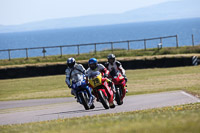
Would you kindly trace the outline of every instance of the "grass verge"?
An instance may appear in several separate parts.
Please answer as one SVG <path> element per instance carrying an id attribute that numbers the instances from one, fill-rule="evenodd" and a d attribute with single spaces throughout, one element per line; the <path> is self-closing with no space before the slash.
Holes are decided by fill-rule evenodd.
<path id="1" fill-rule="evenodd" d="M 128 95 L 142 94 L 158 92 L 177 90 L 184 90 L 193 94 L 200 98 L 200 66 L 192 66 L 190 67 L 186 67 L 164 68 L 146 69 L 130 70 L 126 70 L 126 74 L 128 78 L 128 84 L 127 82 L 129 92 Z M 65 83 L 65 75 L 59 75 L 55 76 L 50 76 L 40 77 L 28 78 L 14 79 L 0 80 L 0 101 L 14 100 L 31 99 L 46 98 L 67 97 L 71 96 L 70 89 L 68 89 Z"/>
<path id="2" fill-rule="evenodd" d="M 62 133 L 66 132 L 69 133 L 73 132 L 80 133 L 92 132 L 99 133 L 104 132 L 108 133 L 113 132 L 119 133 L 124 132 L 131 133 L 136 132 L 161 133 L 159 132 L 168 133 L 199 133 L 200 129 L 200 103 L 195 103 L 197 104 L 192 104 L 182 105 L 171 107 L 167 107 L 156 109 L 151 109 L 139 111 L 128 112 L 124 113 L 108 114 L 82 117 L 78 118 L 58 119 L 59 120 L 46 121 L 34 123 L 23 124 L 11 125 L 0 126 L 1 133 L 16 132 L 24 133 L 25 132 L 31 132 L 29 133 L 36 132 L 45 133 L 49 132 L 54 133 L 58 133 L 56 132 Z"/>

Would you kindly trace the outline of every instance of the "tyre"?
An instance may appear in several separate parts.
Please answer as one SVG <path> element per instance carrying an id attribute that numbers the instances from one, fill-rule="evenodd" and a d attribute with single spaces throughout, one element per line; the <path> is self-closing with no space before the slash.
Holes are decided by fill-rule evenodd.
<path id="1" fill-rule="evenodd" d="M 90 107 L 90 109 L 94 109 L 95 107 L 93 103 Z"/>
<path id="2" fill-rule="evenodd" d="M 122 105 L 123 103 L 122 99 L 121 101 L 121 96 L 122 94 L 120 90 L 121 89 L 117 87 L 116 90 L 116 95 L 115 99 L 118 105 Z"/>
<path id="3" fill-rule="evenodd" d="M 105 109 L 109 109 L 109 103 L 107 98 L 101 90 L 99 90 L 98 93 L 99 100 L 100 100 L 102 104 Z"/>
<path id="4" fill-rule="evenodd" d="M 80 92 L 79 95 L 81 101 L 85 109 L 85 110 L 89 110 L 90 108 L 88 104 L 87 98 L 85 96 L 83 92 Z"/>

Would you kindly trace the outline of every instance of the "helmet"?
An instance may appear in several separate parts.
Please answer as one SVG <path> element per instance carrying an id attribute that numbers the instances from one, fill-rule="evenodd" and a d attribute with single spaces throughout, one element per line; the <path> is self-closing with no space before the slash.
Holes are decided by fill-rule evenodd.
<path id="1" fill-rule="evenodd" d="M 67 59 L 67 65 L 71 68 L 73 68 L 75 64 L 75 59 L 72 57 L 71 57 Z"/>
<path id="2" fill-rule="evenodd" d="M 91 69 L 94 70 L 97 68 L 97 63 L 98 63 L 96 58 L 91 58 L 90 60 L 89 58 L 88 64 Z"/>
<path id="3" fill-rule="evenodd" d="M 113 64 L 115 61 L 115 55 L 113 54 L 109 54 L 107 57 L 109 63 Z"/>

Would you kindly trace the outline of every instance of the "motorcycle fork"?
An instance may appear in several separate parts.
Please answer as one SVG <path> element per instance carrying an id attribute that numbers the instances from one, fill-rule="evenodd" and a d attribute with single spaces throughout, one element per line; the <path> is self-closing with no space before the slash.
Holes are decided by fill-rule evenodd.
<path id="1" fill-rule="evenodd" d="M 105 90 L 108 96 L 109 103 L 113 103 L 114 94 L 112 90 L 113 89 L 107 86 L 105 86 L 106 90 Z"/>

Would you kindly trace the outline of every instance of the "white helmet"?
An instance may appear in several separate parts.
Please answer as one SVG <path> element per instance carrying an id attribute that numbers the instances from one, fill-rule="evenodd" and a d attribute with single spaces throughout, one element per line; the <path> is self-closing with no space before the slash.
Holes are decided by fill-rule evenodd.
<path id="1" fill-rule="evenodd" d="M 68 67 L 73 68 L 75 64 L 75 59 L 72 57 L 71 57 L 67 59 L 67 63 Z"/>
<path id="2" fill-rule="evenodd" d="M 113 54 L 109 54 L 107 57 L 109 63 L 113 64 L 115 61 L 115 55 Z"/>

